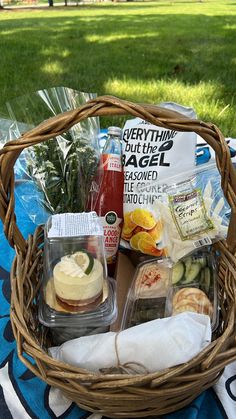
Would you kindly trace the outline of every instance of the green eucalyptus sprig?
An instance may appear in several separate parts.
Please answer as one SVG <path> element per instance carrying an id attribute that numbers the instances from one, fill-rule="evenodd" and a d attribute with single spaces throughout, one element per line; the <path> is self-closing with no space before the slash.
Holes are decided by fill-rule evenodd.
<path id="1" fill-rule="evenodd" d="M 30 158 L 28 162 L 28 171 L 31 177 L 36 180 L 37 185 L 39 189 L 43 194 L 43 204 L 50 213 L 79 212 L 85 211 L 88 197 L 92 181 L 97 170 L 99 161 L 99 155 L 98 150 L 93 147 L 92 142 L 83 133 L 78 131 L 76 135 L 73 129 L 73 137 L 70 131 L 59 137 L 33 147 Z"/>

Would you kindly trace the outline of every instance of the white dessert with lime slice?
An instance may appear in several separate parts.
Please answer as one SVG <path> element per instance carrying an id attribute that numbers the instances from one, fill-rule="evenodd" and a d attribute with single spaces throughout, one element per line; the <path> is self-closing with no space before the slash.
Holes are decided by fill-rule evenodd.
<path id="1" fill-rule="evenodd" d="M 103 281 L 103 267 L 101 263 L 98 259 L 93 258 L 91 254 L 82 250 L 70 255 L 63 256 L 60 262 L 55 265 L 53 272 L 54 284 L 57 300 L 63 306 L 68 305 L 73 307 L 76 309 L 81 306 L 91 305 L 99 301 L 102 297 Z"/>

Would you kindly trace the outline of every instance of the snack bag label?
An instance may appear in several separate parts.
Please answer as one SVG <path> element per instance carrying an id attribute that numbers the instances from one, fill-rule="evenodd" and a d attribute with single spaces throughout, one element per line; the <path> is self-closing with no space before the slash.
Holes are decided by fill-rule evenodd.
<path id="1" fill-rule="evenodd" d="M 187 240 L 193 238 L 197 234 L 208 231 L 214 228 L 213 224 L 207 215 L 202 195 L 200 190 L 196 189 L 191 192 L 172 196 L 170 194 L 168 197 L 171 214 L 175 223 L 180 236 L 182 240 Z"/>
<path id="2" fill-rule="evenodd" d="M 123 131 L 122 146 L 124 178 L 124 199 L 123 203 L 124 215 L 124 222 L 121 237 L 121 246 L 134 249 L 153 256 L 162 256 L 166 254 L 162 238 L 162 224 L 159 213 L 154 209 L 153 202 L 161 196 L 164 186 L 163 178 L 185 170 L 192 169 L 195 165 L 195 154 L 196 134 L 179 132 L 159 127 L 151 124 L 139 118 L 135 118 L 126 122 Z M 158 184 L 159 179 L 162 179 L 161 185 Z"/>

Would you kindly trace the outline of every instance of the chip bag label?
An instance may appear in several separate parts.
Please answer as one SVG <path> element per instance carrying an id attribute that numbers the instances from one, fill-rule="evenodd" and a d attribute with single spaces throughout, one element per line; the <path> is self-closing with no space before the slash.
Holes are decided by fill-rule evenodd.
<path id="1" fill-rule="evenodd" d="M 182 171 L 192 169 L 195 165 L 195 156 L 196 134 L 191 132 L 189 133 L 180 132 L 159 127 L 151 124 L 139 118 L 126 121 L 123 131 L 122 145 L 123 157 L 124 181 L 124 222 L 121 237 L 121 246 L 138 250 L 145 254 L 149 254 L 157 257 L 165 255 L 165 247 L 162 238 L 162 223 L 159 215 L 153 206 L 153 202 L 161 196 L 164 187 L 163 178 L 167 177 Z M 161 185 L 158 184 L 159 179 L 162 179 Z"/>

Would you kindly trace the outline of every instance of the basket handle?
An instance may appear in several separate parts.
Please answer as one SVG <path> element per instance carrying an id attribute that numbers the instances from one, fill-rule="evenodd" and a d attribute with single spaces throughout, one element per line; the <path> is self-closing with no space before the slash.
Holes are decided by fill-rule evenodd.
<path id="1" fill-rule="evenodd" d="M 216 154 L 216 161 L 222 180 L 221 184 L 225 196 L 232 209 L 232 214 L 228 232 L 227 243 L 230 251 L 234 252 L 236 247 L 236 172 L 231 162 L 229 149 L 222 133 L 214 124 L 204 122 L 190 119 L 174 111 L 156 106 L 147 104 L 137 104 L 114 97 L 110 96 L 101 96 L 88 102 L 84 105 L 75 110 L 68 111 L 47 120 L 31 130 L 23 134 L 19 139 L 7 142 L 0 151 L 0 217 L 4 226 L 4 232 L 11 246 L 25 252 L 26 248 L 26 243 L 16 223 L 14 193 L 14 165 L 22 150 L 30 146 L 46 141 L 63 133 L 79 122 L 89 117 L 97 116 L 130 115 L 141 118 L 155 125 L 165 128 L 172 129 L 177 131 L 194 132 L 200 135 L 214 150 Z"/>

